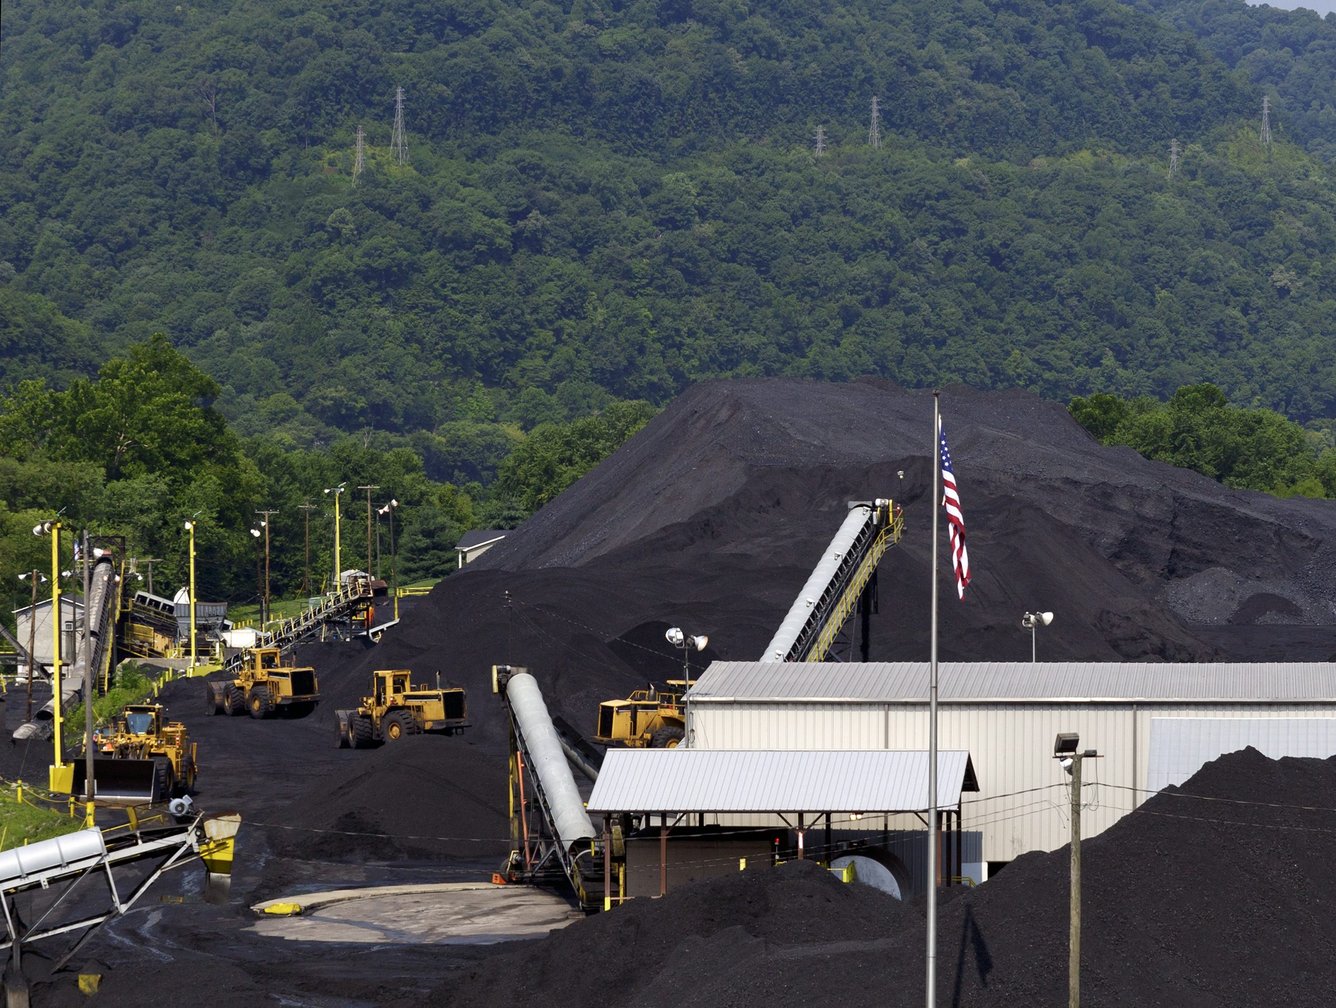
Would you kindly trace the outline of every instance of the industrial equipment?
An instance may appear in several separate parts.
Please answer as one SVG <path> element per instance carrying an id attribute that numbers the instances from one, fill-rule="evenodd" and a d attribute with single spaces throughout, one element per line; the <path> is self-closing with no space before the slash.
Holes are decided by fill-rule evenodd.
<path id="1" fill-rule="evenodd" d="M 651 686 L 646 689 L 633 691 L 629 698 L 609 700 L 600 703 L 595 741 L 607 745 L 615 745 L 636 748 L 674 748 L 683 741 L 685 728 L 685 714 L 682 692 L 661 691 Z M 690 684 L 683 680 L 669 680 L 666 685 L 684 691 Z"/>
<path id="2" fill-rule="evenodd" d="M 279 647 L 256 647 L 244 653 L 244 661 L 236 667 L 232 677 L 206 681 L 208 713 L 238 715 L 248 711 L 252 718 L 265 718 L 280 712 L 298 718 L 310 713 L 319 701 L 317 678 L 313 668 L 284 665 Z"/>
<path id="3" fill-rule="evenodd" d="M 190 793 L 195 787 L 198 771 L 198 743 L 189 740 L 184 723 L 166 720 L 163 706 L 153 703 L 129 704 L 105 726 L 93 733 L 94 796 L 97 801 L 130 804 L 157 803 Z M 73 794 L 83 793 L 86 764 L 76 760 L 74 767 Z"/>
<path id="4" fill-rule="evenodd" d="M 492 667 L 492 690 L 504 702 L 511 720 L 509 772 L 512 841 L 516 844 L 505 869 L 505 881 L 541 884 L 565 877 L 573 887 L 580 906 L 587 911 L 597 910 L 601 902 L 600 890 L 605 866 L 600 836 L 589 817 L 568 762 L 568 752 L 559 737 L 534 676 L 524 668 L 500 665 Z M 620 862 L 621 853 L 608 852 Z"/>
<path id="5" fill-rule="evenodd" d="M 425 684 L 412 684 L 412 671 L 404 668 L 372 671 L 372 694 L 363 698 L 358 709 L 336 710 L 339 748 L 363 748 L 377 742 L 398 741 L 408 735 L 428 733 L 452 735 L 468 728 L 466 694 L 462 687 L 440 687 L 430 688 Z"/>

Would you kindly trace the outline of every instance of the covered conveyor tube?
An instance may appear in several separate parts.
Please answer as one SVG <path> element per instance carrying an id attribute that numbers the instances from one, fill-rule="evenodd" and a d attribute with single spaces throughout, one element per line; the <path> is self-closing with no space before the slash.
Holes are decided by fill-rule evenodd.
<path id="1" fill-rule="evenodd" d="M 899 529 L 890 500 L 878 499 L 873 501 L 849 502 L 849 513 L 821 557 L 760 659 L 764 662 L 779 662 L 823 660 L 823 633 L 833 621 L 842 619 L 852 610 L 854 599 L 870 578 L 887 544 L 887 537 L 898 539 Z"/>
<path id="2" fill-rule="evenodd" d="M 516 671 L 509 676 L 505 686 L 506 698 L 515 722 L 517 735 L 531 772 L 537 780 L 548 821 L 557 841 L 567 854 L 579 842 L 592 840 L 596 834 L 572 775 L 566 756 L 535 678 L 529 673 Z"/>

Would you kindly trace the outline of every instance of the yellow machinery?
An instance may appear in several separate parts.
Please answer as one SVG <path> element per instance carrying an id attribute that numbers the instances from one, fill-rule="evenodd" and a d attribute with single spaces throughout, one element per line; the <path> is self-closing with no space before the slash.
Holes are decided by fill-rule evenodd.
<path id="1" fill-rule="evenodd" d="M 195 787 L 198 770 L 198 744 L 189 740 L 184 723 L 166 720 L 164 710 L 160 704 L 129 704 L 104 727 L 95 731 L 93 738 L 95 754 L 93 762 L 96 801 L 133 804 L 163 802 L 179 795 L 189 794 Z M 84 790 L 82 778 L 85 768 L 83 761 L 75 761 L 74 791 L 77 795 Z"/>
<path id="2" fill-rule="evenodd" d="M 310 713 L 319 701 L 318 683 L 314 669 L 310 667 L 296 667 L 283 664 L 280 647 L 256 647 L 245 653 L 245 659 L 232 678 L 206 681 L 208 712 L 216 714 L 238 715 L 246 711 L 254 718 L 263 718 L 280 713 L 299 718 Z"/>
<path id="3" fill-rule="evenodd" d="M 375 670 L 372 674 L 372 695 L 363 698 L 358 709 L 336 710 L 339 748 L 362 748 L 378 743 L 399 741 L 407 735 L 428 733 L 451 735 L 468 728 L 465 689 L 458 687 L 440 687 L 430 688 L 424 684 L 413 685 L 411 670 L 405 669 Z"/>
<path id="4" fill-rule="evenodd" d="M 673 748 L 679 745 L 684 737 L 685 727 L 685 713 L 681 693 L 659 691 L 652 687 L 634 691 L 629 698 L 604 701 L 600 704 L 595 741 L 608 745 L 618 745 L 635 748 Z M 668 680 L 668 686 L 678 688 L 689 685 L 683 680 Z"/>

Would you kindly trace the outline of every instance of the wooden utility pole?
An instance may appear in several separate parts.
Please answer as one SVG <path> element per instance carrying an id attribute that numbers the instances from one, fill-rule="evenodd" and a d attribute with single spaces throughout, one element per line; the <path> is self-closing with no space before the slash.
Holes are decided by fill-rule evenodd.
<path id="1" fill-rule="evenodd" d="M 1069 930 L 1069 1008 L 1078 1008 L 1080 1000 L 1081 882 L 1081 802 L 1082 754 L 1075 754 L 1071 768 L 1071 864 Z"/>
<path id="2" fill-rule="evenodd" d="M 373 508 L 371 495 L 374 490 L 380 489 L 379 485 L 362 485 L 357 488 L 366 491 L 367 497 L 366 553 L 367 559 L 365 570 L 369 579 L 372 574 L 372 512 Z"/>
<path id="3" fill-rule="evenodd" d="M 309 524 L 311 511 L 318 507 L 308 501 L 298 507 L 305 512 L 304 531 L 304 567 L 303 594 L 305 598 L 310 598 L 310 585 L 309 581 L 310 569 L 310 533 Z"/>

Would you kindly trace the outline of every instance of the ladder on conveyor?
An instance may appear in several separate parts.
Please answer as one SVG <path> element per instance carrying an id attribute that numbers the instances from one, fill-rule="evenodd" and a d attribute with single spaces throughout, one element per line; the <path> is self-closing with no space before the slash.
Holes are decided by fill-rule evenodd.
<path id="1" fill-rule="evenodd" d="M 890 500 L 879 499 L 871 501 L 850 501 L 848 515 L 817 564 L 761 658 L 765 662 L 809 662 L 826 660 L 839 634 L 861 603 L 864 616 L 862 640 L 863 659 L 867 658 L 868 618 L 874 599 L 877 566 L 887 550 L 899 541 L 903 532 L 903 511 Z"/>

